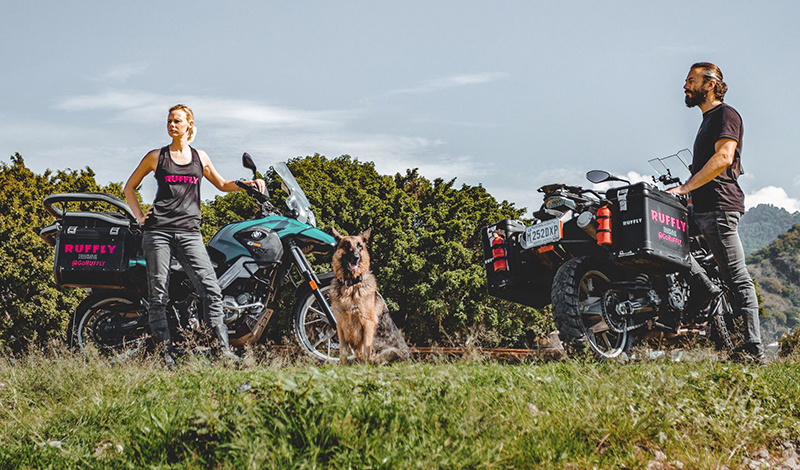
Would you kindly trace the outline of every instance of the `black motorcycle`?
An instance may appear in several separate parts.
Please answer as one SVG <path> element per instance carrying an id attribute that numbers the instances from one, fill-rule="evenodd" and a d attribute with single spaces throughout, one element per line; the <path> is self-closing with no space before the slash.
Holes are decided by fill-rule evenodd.
<path id="1" fill-rule="evenodd" d="M 241 346 L 257 342 L 262 336 L 273 312 L 272 307 L 282 290 L 288 286 L 294 290 L 293 329 L 301 349 L 320 361 L 337 362 L 339 356 L 335 320 L 325 295 L 332 278 L 332 273 L 317 275 L 306 257 L 310 254 L 330 254 L 335 246 L 334 237 L 316 228 L 316 219 L 306 196 L 286 165 L 280 162 L 272 167 L 281 180 L 283 189 L 288 195 L 285 202 L 288 212 L 283 214 L 271 204 L 269 196 L 241 182 L 237 183 L 259 203 L 260 209 L 253 219 L 230 223 L 221 228 L 209 241 L 207 249 L 216 271 L 223 297 L 224 322 L 228 327 L 231 346 Z M 147 289 L 145 261 L 142 250 L 142 229 L 126 202 L 111 195 L 96 193 L 71 193 L 49 195 L 44 201 L 45 209 L 58 220 L 42 230 L 39 235 L 55 249 L 54 275 L 57 285 L 85 288 L 89 294 L 77 308 L 69 323 L 67 331 L 69 344 L 84 351 L 90 345 L 111 355 L 131 355 L 148 344 Z M 172 262 L 167 313 L 171 336 L 178 342 L 192 337 L 203 325 L 201 300 L 178 262 Z M 256 175 L 256 166 L 245 152 L 242 164 Z M 99 205 L 113 210 L 101 212 L 84 208 Z M 78 205 L 80 210 L 67 210 Z"/>
<path id="2" fill-rule="evenodd" d="M 506 219 L 481 230 L 489 294 L 539 309 L 552 303 L 553 318 L 561 340 L 568 352 L 588 348 L 598 359 L 610 359 L 629 352 L 637 335 L 660 331 L 672 337 L 689 335 L 709 339 L 718 349 L 730 352 L 741 343 L 741 318 L 734 318 L 728 292 L 720 278 L 719 269 L 703 237 L 692 224 L 685 199 L 660 190 L 657 184 L 665 187 L 681 182 L 673 173 L 688 170 L 684 157 L 692 155 L 686 149 L 675 155 L 650 161 L 658 173 L 651 184 L 647 182 L 632 183 L 601 170 L 587 172 L 587 180 L 597 184 L 617 181 L 624 184 L 604 191 L 561 184 L 546 185 L 538 190 L 544 194 L 544 204 L 533 215 L 532 224 Z M 711 299 L 691 298 L 694 283 L 689 275 L 690 257 L 698 261 L 723 293 Z"/>

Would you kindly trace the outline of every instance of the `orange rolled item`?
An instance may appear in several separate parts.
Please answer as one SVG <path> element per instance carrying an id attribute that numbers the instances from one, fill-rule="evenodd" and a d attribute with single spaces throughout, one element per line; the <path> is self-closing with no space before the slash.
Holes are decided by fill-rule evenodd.
<path id="1" fill-rule="evenodd" d="M 611 212 L 609 206 L 603 206 L 597 210 L 596 218 L 598 223 L 597 236 L 597 245 L 612 245 Z"/>

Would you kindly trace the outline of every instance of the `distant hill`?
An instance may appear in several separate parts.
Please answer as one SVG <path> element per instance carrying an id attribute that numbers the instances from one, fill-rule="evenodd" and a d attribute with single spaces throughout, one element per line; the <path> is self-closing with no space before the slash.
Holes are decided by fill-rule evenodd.
<path id="1" fill-rule="evenodd" d="M 750 209 L 743 215 L 739 225 L 739 233 L 745 253 L 749 254 L 766 246 L 780 235 L 788 230 L 795 224 L 800 224 L 800 212 L 790 213 L 785 209 L 766 204 L 761 204 Z"/>
<path id="2" fill-rule="evenodd" d="M 763 309 L 762 332 L 767 340 L 772 340 L 788 329 L 800 326 L 800 225 L 795 225 L 786 232 L 780 235 L 765 247 L 753 253 L 747 257 L 747 266 L 758 286 L 758 291 L 760 298 L 760 304 Z"/>

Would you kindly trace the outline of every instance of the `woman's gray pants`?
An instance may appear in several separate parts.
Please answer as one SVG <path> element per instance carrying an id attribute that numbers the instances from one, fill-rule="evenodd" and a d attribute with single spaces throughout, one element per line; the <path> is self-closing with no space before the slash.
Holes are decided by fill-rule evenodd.
<path id="1" fill-rule="evenodd" d="M 220 288 L 200 232 L 188 232 L 174 233 L 158 231 L 145 231 L 143 238 L 143 249 L 147 264 L 149 299 L 149 323 L 152 335 L 157 342 L 169 341 L 169 331 L 166 314 L 166 307 L 169 300 L 168 286 L 171 260 L 172 255 L 180 262 L 200 297 L 204 308 L 204 319 L 207 325 L 215 331 L 223 324 L 222 297 Z"/>

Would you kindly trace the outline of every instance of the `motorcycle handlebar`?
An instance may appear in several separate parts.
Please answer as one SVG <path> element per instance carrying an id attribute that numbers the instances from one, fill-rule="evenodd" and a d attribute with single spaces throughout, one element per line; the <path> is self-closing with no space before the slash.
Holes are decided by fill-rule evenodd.
<path id="1" fill-rule="evenodd" d="M 242 179 L 235 181 L 236 185 L 245 190 L 253 197 L 260 202 L 269 202 L 269 196 L 264 194 L 260 192 L 255 188 L 251 186 L 244 183 Z"/>

